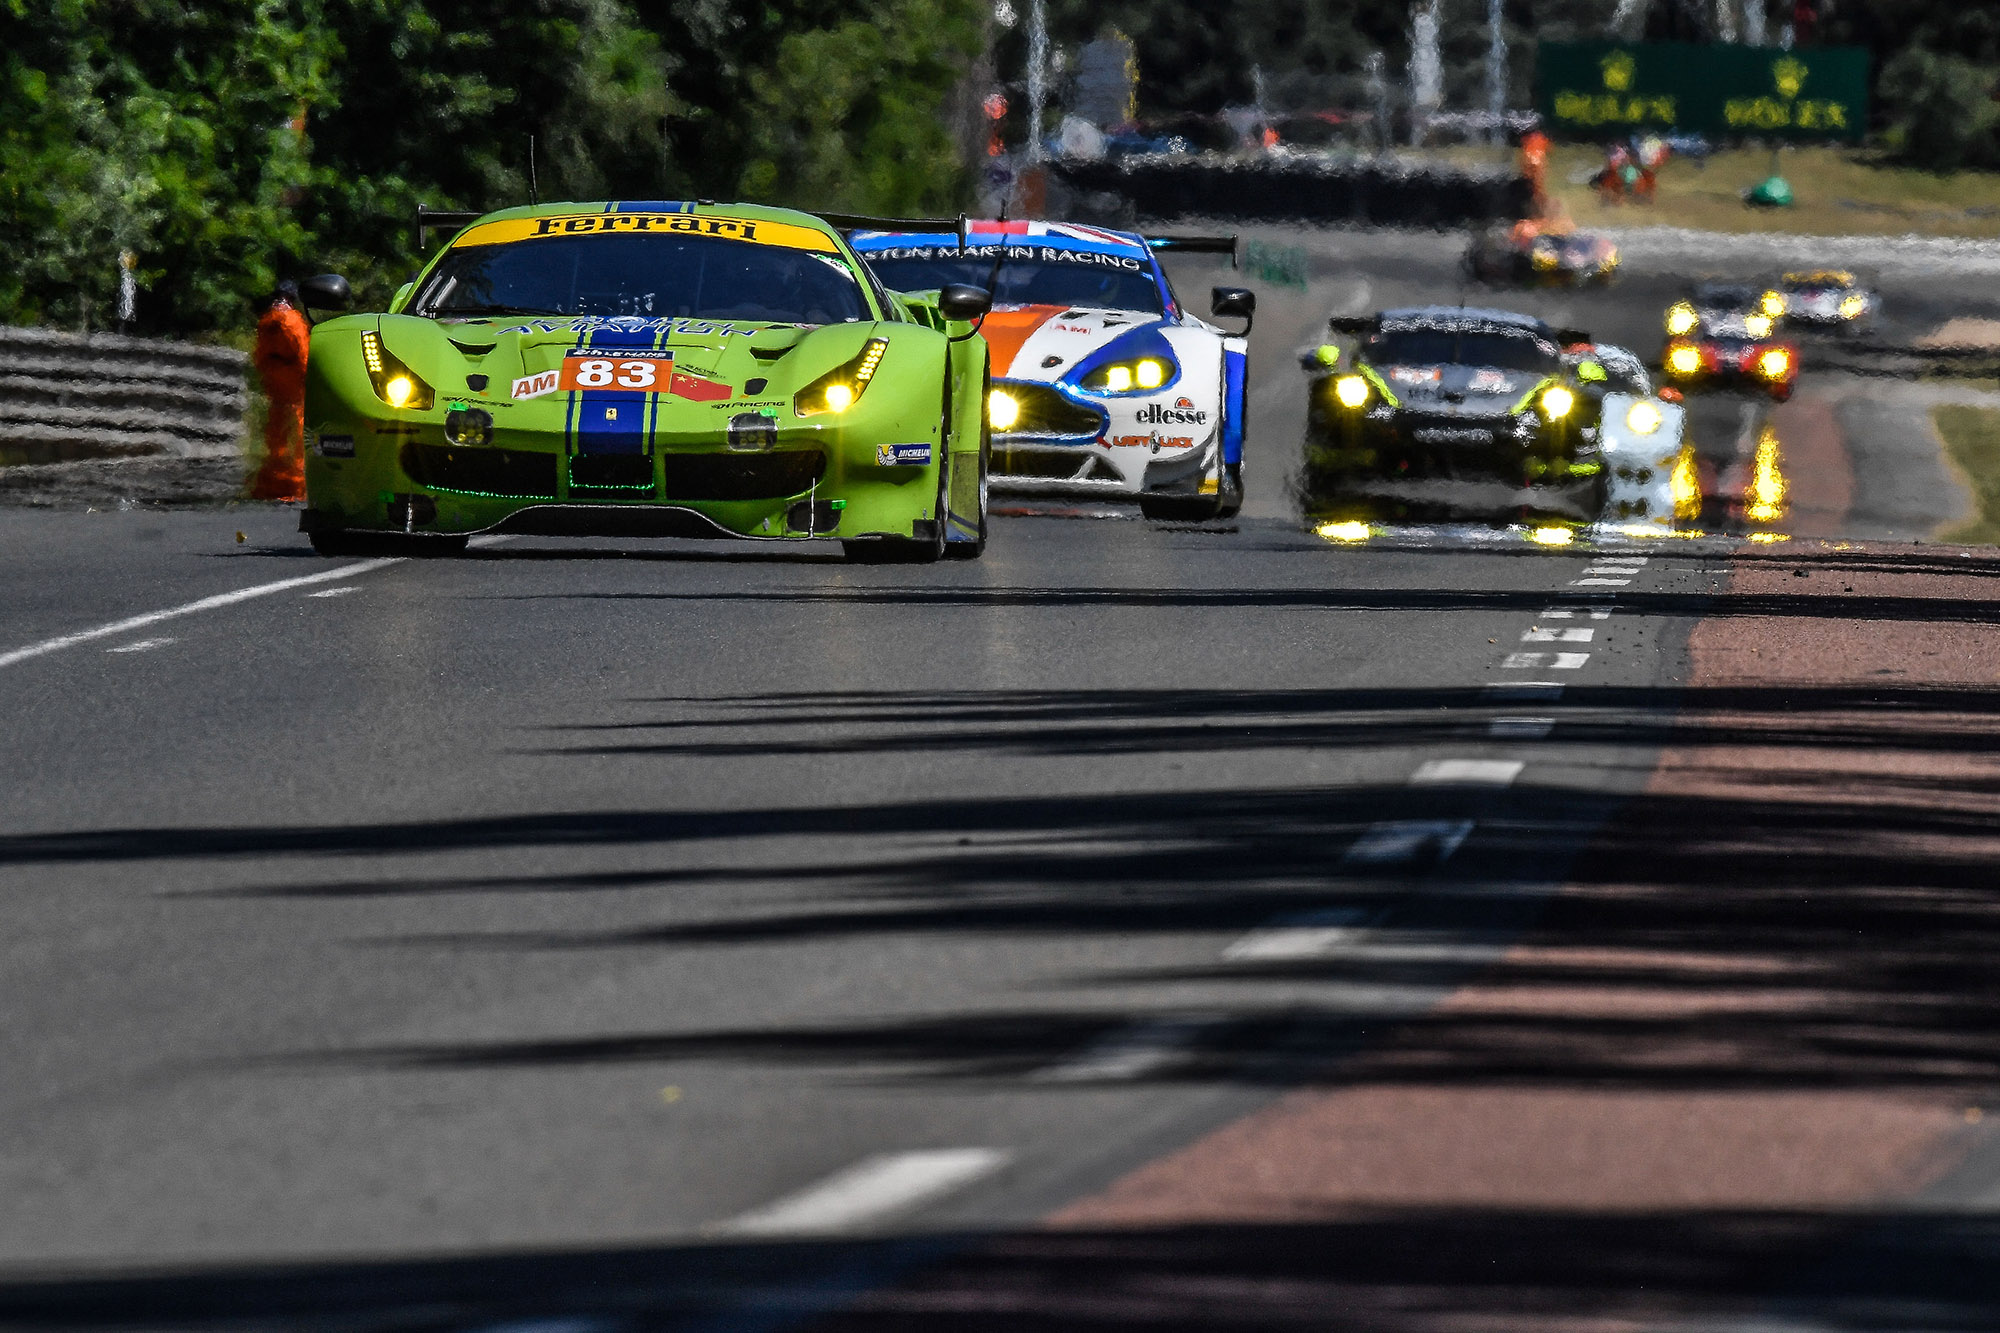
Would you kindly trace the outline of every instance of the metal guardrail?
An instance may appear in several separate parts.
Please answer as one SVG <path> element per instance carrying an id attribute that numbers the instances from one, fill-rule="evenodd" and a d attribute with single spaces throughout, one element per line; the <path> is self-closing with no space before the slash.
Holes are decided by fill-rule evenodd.
<path id="1" fill-rule="evenodd" d="M 0 327 L 0 464 L 45 463 L 108 457 L 162 455 L 188 458 L 234 454 L 243 432 L 248 358 L 237 350 L 106 334 L 81 335 L 45 329 Z"/>

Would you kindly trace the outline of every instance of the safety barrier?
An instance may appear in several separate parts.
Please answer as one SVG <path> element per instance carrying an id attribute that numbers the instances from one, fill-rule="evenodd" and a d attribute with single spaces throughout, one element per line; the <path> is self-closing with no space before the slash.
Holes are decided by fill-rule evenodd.
<path id="1" fill-rule="evenodd" d="M 1072 190 L 1089 194 L 1112 194 L 1128 202 L 1136 216 L 1163 219 L 1180 217 L 1436 228 L 1450 228 L 1525 216 L 1532 195 L 1528 181 L 1510 172 L 1395 158 L 1279 153 L 1241 159 L 1217 155 L 1143 155 L 1093 161 L 1066 159 L 1052 163 L 1054 174 Z"/>
<path id="2" fill-rule="evenodd" d="M 154 455 L 194 458 L 233 454 L 239 447 L 246 404 L 246 354 L 232 349 L 102 334 L 82 335 L 37 328 L 0 328 L 0 464 L 43 463 L 89 458 Z"/>

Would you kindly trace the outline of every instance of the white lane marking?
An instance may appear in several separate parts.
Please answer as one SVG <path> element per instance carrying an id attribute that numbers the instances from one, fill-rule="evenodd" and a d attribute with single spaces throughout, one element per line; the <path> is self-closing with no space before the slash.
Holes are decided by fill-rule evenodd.
<path id="1" fill-rule="evenodd" d="M 1343 865 L 1383 865 L 1415 861 L 1427 847 L 1435 846 L 1437 863 L 1448 860 L 1474 827 L 1473 820 L 1391 820 L 1377 822 L 1369 827 L 1343 855 Z"/>
<path id="2" fill-rule="evenodd" d="M 1487 734 L 1494 737 L 1536 739 L 1548 736 L 1554 728 L 1554 719 L 1542 717 L 1502 717 L 1489 720 Z"/>
<path id="3" fill-rule="evenodd" d="M 401 562 L 406 557 L 385 557 L 342 566 L 312 574 L 244 588 L 204 598 L 179 606 L 131 617 L 94 628 L 50 639 L 0 654 L 0 669 L 81 644 L 132 632 L 171 619 L 224 607 L 296 588 L 350 578 Z"/>
<path id="4" fill-rule="evenodd" d="M 1502 669 L 1513 670 L 1538 669 L 1546 665 L 1551 654 L 1542 652 L 1518 651 L 1508 653 L 1501 663 Z"/>
<path id="5" fill-rule="evenodd" d="M 1360 908 L 1333 908 L 1282 917 L 1241 937 L 1226 948 L 1222 957 L 1231 961 L 1273 961 L 1323 956 L 1349 944 L 1358 938 L 1369 913 Z"/>
<path id="6" fill-rule="evenodd" d="M 1547 608 L 1540 615 L 1540 619 L 1575 619 L 1581 614 L 1587 614 L 1590 619 L 1601 621 L 1608 620 L 1615 613 L 1613 608 L 1590 609 L 1586 610 L 1575 608 Z"/>
<path id="7" fill-rule="evenodd" d="M 1565 686 L 1554 682 L 1508 682 L 1504 683 L 1491 683 L 1482 687 L 1482 692 L 1494 702 L 1513 701 L 1553 701 L 1561 698 Z"/>
<path id="8" fill-rule="evenodd" d="M 330 598 L 339 597 L 359 591 L 358 586 L 348 585 L 310 593 L 306 595 L 312 598 Z"/>
<path id="9" fill-rule="evenodd" d="M 1008 1159 L 1005 1153 L 989 1148 L 949 1148 L 878 1154 L 862 1160 L 797 1193 L 709 1228 L 715 1234 L 750 1236 L 821 1233 L 850 1230 L 920 1206 L 966 1186 L 996 1171 Z"/>
<path id="10" fill-rule="evenodd" d="M 1600 556 L 1593 560 L 1593 567 L 1608 567 L 1612 568 L 1627 567 L 1634 571 L 1650 562 L 1648 557 Z"/>
<path id="11" fill-rule="evenodd" d="M 1586 627 L 1573 627 L 1555 628 L 1533 627 L 1523 633 L 1521 641 L 1546 643 L 1563 642 L 1577 642 L 1588 643 L 1594 640 L 1594 629 Z"/>
<path id="12" fill-rule="evenodd" d="M 1119 1028 L 1094 1041 L 1068 1060 L 1038 1072 L 1035 1077 L 1042 1082 L 1102 1082 L 1139 1079 L 1172 1063 L 1206 1031 L 1221 1021 L 1215 1015 L 1189 1015 L 1142 1021 Z"/>
<path id="13" fill-rule="evenodd" d="M 146 651 L 169 645 L 178 640 L 170 637 L 159 637 L 146 639 L 106 649 L 106 653 L 132 653 Z"/>
<path id="14" fill-rule="evenodd" d="M 1592 654 L 1586 652 L 1556 652 L 1551 667 L 1555 670 L 1581 670 Z"/>
<path id="15" fill-rule="evenodd" d="M 1409 779 L 1410 785 L 1471 785 L 1510 786 L 1525 766 L 1524 761 L 1458 758 L 1425 761 Z"/>
<path id="16" fill-rule="evenodd" d="M 1587 586 L 1620 587 L 1628 586 L 1633 580 L 1626 578 L 1583 577 L 1571 581 L 1571 586 Z"/>

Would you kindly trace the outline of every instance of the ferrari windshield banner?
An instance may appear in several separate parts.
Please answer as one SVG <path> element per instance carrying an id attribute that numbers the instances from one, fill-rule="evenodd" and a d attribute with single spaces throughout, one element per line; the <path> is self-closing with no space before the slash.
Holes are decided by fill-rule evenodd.
<path id="1" fill-rule="evenodd" d="M 1860 47 L 1824 47 L 1792 50 L 1724 44 L 1660 43 L 1544 42 L 1537 44 L 1537 107 L 1551 131 L 1571 138 L 1602 139 L 1637 133 L 1696 133 L 1715 138 L 1755 137 L 1796 141 L 1860 140 L 1868 125 L 1868 50 Z"/>
<path id="2" fill-rule="evenodd" d="M 623 235 L 699 236 L 831 253 L 838 253 L 832 237 L 814 229 L 780 222 L 704 214 L 621 212 L 598 213 L 521 217 L 496 220 L 470 227 L 455 239 L 453 248 L 554 238 Z"/>

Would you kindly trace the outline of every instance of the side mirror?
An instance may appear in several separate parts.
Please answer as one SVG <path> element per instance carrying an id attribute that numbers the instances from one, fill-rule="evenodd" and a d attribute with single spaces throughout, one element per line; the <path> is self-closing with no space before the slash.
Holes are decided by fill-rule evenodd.
<path id="1" fill-rule="evenodd" d="M 1577 378 L 1584 383 L 1603 383 L 1607 381 L 1608 375 L 1602 365 L 1595 361 L 1589 360 L 1584 360 L 1577 365 Z"/>
<path id="2" fill-rule="evenodd" d="M 1211 311 L 1215 316 L 1241 318 L 1246 322 L 1242 333 L 1247 335 L 1254 320 L 1256 301 L 1255 293 L 1247 289 L 1230 287 L 1214 287 L 1212 291 Z"/>
<path id="3" fill-rule="evenodd" d="M 323 274 L 300 280 L 298 287 L 303 304 L 310 309 L 341 310 L 348 308 L 352 298 L 350 285 L 344 277 L 336 274 Z"/>
<path id="4" fill-rule="evenodd" d="M 1680 403 L 1684 401 L 1684 395 L 1680 389 L 1672 386 L 1665 386 L 1658 390 L 1657 397 L 1662 401 L 1673 403 Z"/>
<path id="5" fill-rule="evenodd" d="M 1300 365 L 1309 372 L 1330 372 L 1338 367 L 1341 356 L 1339 347 L 1332 344 L 1325 344 L 1300 353 Z"/>
<path id="6" fill-rule="evenodd" d="M 970 322 L 987 314 L 991 310 L 992 296 L 986 289 L 966 284 L 948 284 L 940 290 L 937 307 L 946 320 L 956 322 Z"/>

